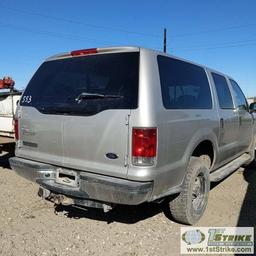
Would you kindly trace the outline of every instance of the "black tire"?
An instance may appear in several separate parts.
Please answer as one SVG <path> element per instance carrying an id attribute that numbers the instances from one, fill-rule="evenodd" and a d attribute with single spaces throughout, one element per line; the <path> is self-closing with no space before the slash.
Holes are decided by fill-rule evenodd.
<path id="1" fill-rule="evenodd" d="M 209 170 L 206 166 L 204 162 L 198 157 L 191 157 L 183 184 L 182 190 L 176 198 L 169 202 L 169 207 L 172 215 L 174 219 L 181 223 L 192 225 L 196 223 L 202 216 L 206 208 L 208 200 L 208 196 L 210 188 Z"/>

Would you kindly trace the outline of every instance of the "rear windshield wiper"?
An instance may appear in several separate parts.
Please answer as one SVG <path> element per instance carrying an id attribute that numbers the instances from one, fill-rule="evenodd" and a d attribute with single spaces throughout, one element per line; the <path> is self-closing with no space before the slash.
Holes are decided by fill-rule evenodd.
<path id="1" fill-rule="evenodd" d="M 104 94 L 92 93 L 84 93 L 84 92 L 79 95 L 78 96 L 75 100 L 78 104 L 79 103 L 83 100 L 86 99 L 96 99 L 113 98 L 123 98 L 123 96 L 119 95 L 108 95 Z"/>

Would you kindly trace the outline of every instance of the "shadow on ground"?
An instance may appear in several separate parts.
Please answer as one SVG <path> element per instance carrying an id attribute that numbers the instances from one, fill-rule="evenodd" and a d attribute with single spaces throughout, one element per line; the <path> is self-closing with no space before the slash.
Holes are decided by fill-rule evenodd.
<path id="1" fill-rule="evenodd" d="M 248 166 L 243 169 L 242 172 L 243 176 L 245 180 L 248 184 L 247 190 L 242 204 L 237 224 L 237 226 L 246 227 L 255 227 L 256 229 L 256 214 L 255 216 L 256 210 L 256 160 Z M 213 189 L 217 186 L 223 182 L 223 180 L 219 181 L 221 182 L 213 183 L 211 185 L 211 189 Z M 232 193 L 232 189 L 238 189 L 230 187 Z M 229 176 L 225 178 L 225 179 L 229 177 Z"/>
<path id="2" fill-rule="evenodd" d="M 252 227 L 256 227 L 256 176 L 256 162 L 256 161 L 244 169 L 243 175 L 245 180 L 248 184 L 247 190 L 244 199 L 241 209 L 238 221 L 237 226 Z"/>
<path id="3" fill-rule="evenodd" d="M 3 151 L 1 155 L 0 156 L 0 167 L 6 168 L 7 169 L 11 169 L 9 163 L 9 158 L 14 156 L 15 144 L 16 143 L 7 143 L 9 144 L 4 144 L 3 148 L 2 149 Z"/>
<path id="4" fill-rule="evenodd" d="M 128 224 L 133 224 L 138 222 L 149 218 L 159 214 L 164 211 L 163 204 L 150 203 L 146 203 L 138 206 L 125 206 L 121 205 L 117 206 L 109 212 L 105 213 L 100 209 L 86 208 L 82 208 L 74 206 L 70 206 L 58 205 L 55 206 L 55 214 L 63 213 L 69 218 L 79 219 L 84 218 L 96 220 L 106 222 L 109 224 L 114 222 L 118 222 Z"/>
<path id="5" fill-rule="evenodd" d="M 237 226 L 244 227 L 254 227 L 254 238 L 256 233 L 255 227 L 256 229 L 256 214 L 255 216 L 256 210 L 256 159 L 254 162 L 247 167 L 245 169 L 243 173 L 244 178 L 245 180 L 248 184 L 247 190 L 244 198 L 240 212 L 239 218 L 237 224 Z M 243 254 L 234 254 L 238 256 Z"/>

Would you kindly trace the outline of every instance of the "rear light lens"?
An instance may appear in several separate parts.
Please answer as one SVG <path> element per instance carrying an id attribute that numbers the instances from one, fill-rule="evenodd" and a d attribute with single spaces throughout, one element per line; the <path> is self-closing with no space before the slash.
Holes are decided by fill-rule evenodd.
<path id="1" fill-rule="evenodd" d="M 17 140 L 19 140 L 19 123 L 18 119 L 14 119 L 14 124 L 15 138 Z"/>
<path id="2" fill-rule="evenodd" d="M 84 55 L 93 54 L 98 52 L 97 49 L 98 48 L 92 48 L 90 49 L 86 49 L 76 50 L 71 52 L 71 56 L 80 56 Z"/>
<path id="3" fill-rule="evenodd" d="M 133 165 L 147 166 L 154 165 L 155 163 L 156 154 L 157 146 L 157 129 L 155 128 L 133 128 L 132 135 L 132 159 Z"/>

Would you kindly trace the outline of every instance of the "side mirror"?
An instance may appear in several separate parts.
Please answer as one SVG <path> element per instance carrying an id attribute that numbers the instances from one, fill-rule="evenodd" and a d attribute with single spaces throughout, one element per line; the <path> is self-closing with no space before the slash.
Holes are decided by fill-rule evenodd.
<path id="1" fill-rule="evenodd" d="M 255 113 L 256 111 L 256 102 L 253 103 L 252 102 L 249 106 L 249 109 L 250 113 Z"/>

